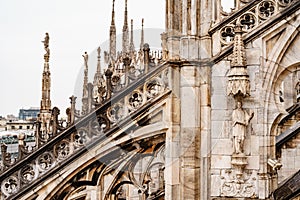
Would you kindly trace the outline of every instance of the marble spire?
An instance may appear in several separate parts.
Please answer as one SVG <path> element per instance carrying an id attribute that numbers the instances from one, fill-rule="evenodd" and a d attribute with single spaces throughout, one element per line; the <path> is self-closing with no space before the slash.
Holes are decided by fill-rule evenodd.
<path id="1" fill-rule="evenodd" d="M 83 115 L 87 114 L 88 110 L 88 55 L 86 51 L 83 56 L 84 60 L 84 67 L 85 65 L 84 72 L 84 78 L 83 85 L 82 102 L 82 113 Z"/>
<path id="2" fill-rule="evenodd" d="M 115 4 L 115 0 L 113 0 L 112 11 L 112 16 L 110 30 L 110 45 L 109 50 L 110 58 L 113 60 L 117 59 L 116 58 L 116 34 L 115 17 L 115 13 L 114 8 Z"/>
<path id="3" fill-rule="evenodd" d="M 131 19 L 131 28 L 130 43 L 130 53 L 134 52 L 135 50 L 134 42 L 133 27 L 133 19 Z"/>
<path id="4" fill-rule="evenodd" d="M 129 35 L 128 18 L 128 13 L 127 9 L 128 5 L 128 1 L 126 0 L 125 1 L 125 6 L 124 19 L 123 32 L 122 49 L 123 54 L 127 54 L 129 51 Z"/>
<path id="5" fill-rule="evenodd" d="M 140 50 L 143 50 L 144 42 L 144 18 L 142 18 L 142 23 L 141 36 Z"/>
<path id="6" fill-rule="evenodd" d="M 51 83 L 51 79 L 50 74 L 51 76 L 49 65 L 50 54 L 49 43 L 49 35 L 47 32 L 44 41 L 42 41 L 44 44 L 44 48 L 46 52 L 44 55 L 44 61 L 45 59 L 42 80 L 42 95 L 40 108 L 40 112 L 38 116 L 38 126 L 36 133 L 37 143 L 38 147 L 41 143 L 40 139 L 42 138 L 45 142 L 46 141 L 48 140 L 51 134 L 52 130 L 51 125 L 52 115 L 51 102 L 50 93 Z"/>
<path id="7" fill-rule="evenodd" d="M 49 35 L 47 32 L 44 41 L 42 41 L 44 44 L 44 48 L 46 52 L 44 55 L 44 61 L 45 59 L 44 65 L 42 83 L 42 94 L 41 105 L 40 109 L 46 111 L 52 110 L 51 109 L 51 104 L 50 93 L 51 79 L 50 74 L 51 76 L 49 65 L 50 54 L 49 43 Z"/>

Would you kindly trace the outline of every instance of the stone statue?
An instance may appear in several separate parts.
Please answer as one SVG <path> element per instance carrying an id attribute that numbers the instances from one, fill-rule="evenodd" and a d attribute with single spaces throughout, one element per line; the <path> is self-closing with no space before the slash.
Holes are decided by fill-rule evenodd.
<path id="1" fill-rule="evenodd" d="M 41 42 L 44 43 L 44 48 L 46 52 L 47 53 L 43 56 L 48 57 L 48 60 L 50 55 L 49 42 L 49 35 L 47 32 L 45 35 L 44 41 Z"/>
<path id="2" fill-rule="evenodd" d="M 45 49 L 49 47 L 49 35 L 50 34 L 46 33 L 44 41 L 42 41 L 44 44 Z"/>
<path id="3" fill-rule="evenodd" d="M 237 154 L 243 153 L 243 149 L 244 141 L 246 133 L 247 127 L 254 114 L 252 111 L 249 115 L 242 107 L 242 104 L 239 100 L 237 103 L 237 108 L 233 111 L 232 116 L 233 124 L 232 131 L 233 141 L 233 145 L 234 153 Z"/>
<path id="4" fill-rule="evenodd" d="M 84 59 L 85 66 L 87 67 L 88 65 L 88 55 L 86 51 L 84 54 L 85 55 L 82 55 Z"/>

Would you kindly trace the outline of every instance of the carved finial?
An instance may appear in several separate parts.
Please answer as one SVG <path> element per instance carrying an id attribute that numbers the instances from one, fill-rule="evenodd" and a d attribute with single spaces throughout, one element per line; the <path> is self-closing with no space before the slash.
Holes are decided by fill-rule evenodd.
<path id="1" fill-rule="evenodd" d="M 142 18 L 142 24 L 141 35 L 141 39 L 140 48 L 142 51 L 144 44 L 144 18 Z"/>
<path id="2" fill-rule="evenodd" d="M 101 61 L 100 63 L 101 59 L 100 61 L 101 57 L 101 50 L 100 45 L 97 50 L 98 56 L 97 69 L 97 73 L 101 73 Z"/>
<path id="3" fill-rule="evenodd" d="M 234 43 L 233 55 L 231 63 L 232 68 L 233 67 L 241 67 L 246 66 L 246 56 L 244 44 L 242 37 L 243 32 L 242 27 L 241 25 L 237 25 L 235 28 L 235 32 Z"/>
<path id="4" fill-rule="evenodd" d="M 101 54 L 100 56 L 101 52 L 101 47 L 100 46 L 97 48 L 98 58 L 101 58 Z"/>
<path id="5" fill-rule="evenodd" d="M 82 114 L 84 115 L 88 113 L 88 55 L 86 51 L 83 56 L 84 60 L 85 67 L 84 74 L 83 90 L 82 97 Z"/>
<path id="6" fill-rule="evenodd" d="M 235 97 L 241 96 L 242 97 L 250 96 L 250 84 L 249 75 L 247 70 L 246 59 L 246 54 L 244 44 L 242 37 L 243 32 L 242 27 L 241 25 L 237 25 L 235 28 L 234 46 L 233 53 L 231 59 L 231 68 L 229 73 L 228 76 L 229 79 L 227 87 L 227 93 L 228 95 L 232 95 Z"/>
<path id="7" fill-rule="evenodd" d="M 115 18 L 115 13 L 114 8 L 115 4 L 115 0 L 113 0 L 112 11 L 112 19 L 110 29 L 110 41 L 109 52 L 108 59 L 110 59 L 114 60 L 116 56 L 116 35 Z M 107 59 L 106 61 L 108 62 Z"/>
<path id="8" fill-rule="evenodd" d="M 115 4 L 115 0 L 113 0 L 112 11 L 112 16 L 111 25 L 115 25 L 115 13 L 114 8 Z"/>
<path id="9" fill-rule="evenodd" d="M 124 21 L 124 25 L 127 25 L 128 23 L 128 8 L 127 10 L 128 6 L 128 0 L 125 0 L 125 12 Z"/>
<path id="10" fill-rule="evenodd" d="M 102 102 L 103 96 L 102 91 L 104 91 L 99 89 L 103 89 L 103 85 L 105 85 L 105 81 L 101 72 L 101 49 L 100 47 L 97 49 L 98 55 L 97 70 L 94 76 L 93 86 L 95 87 L 94 93 L 93 95 L 95 99 L 96 97 L 98 102 Z M 101 92 L 98 91 L 100 90 Z"/>
<path id="11" fill-rule="evenodd" d="M 134 44 L 133 28 L 133 19 L 131 19 L 131 36 L 130 47 L 130 51 L 131 53 L 134 52 L 135 49 Z"/>
<path id="12" fill-rule="evenodd" d="M 124 54 L 127 54 L 129 51 L 129 36 L 128 19 L 127 4 L 127 0 L 125 0 L 125 10 L 124 17 L 123 34 L 122 49 L 122 53 Z"/>

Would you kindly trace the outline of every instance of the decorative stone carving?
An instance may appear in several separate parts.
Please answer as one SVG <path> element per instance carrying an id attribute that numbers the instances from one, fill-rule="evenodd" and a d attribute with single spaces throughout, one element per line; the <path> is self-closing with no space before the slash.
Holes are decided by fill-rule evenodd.
<path id="1" fill-rule="evenodd" d="M 239 21 L 242 26 L 243 26 L 243 30 L 246 31 L 246 30 L 250 30 L 254 27 L 255 27 L 257 23 L 257 19 L 255 15 L 251 13 L 246 13 L 240 17 Z"/>
<path id="2" fill-rule="evenodd" d="M 246 65 L 246 56 L 244 44 L 242 39 L 242 35 L 243 31 L 241 26 L 237 26 L 235 29 L 234 49 L 233 52 L 231 59 L 231 68 L 229 72 L 228 77 L 227 94 L 235 96 L 239 95 L 244 97 L 249 96 L 250 96 L 250 82 L 248 73 Z"/>
<path id="3" fill-rule="evenodd" d="M 232 95 L 236 101 L 236 109 L 233 110 L 232 115 L 232 130 L 233 148 L 233 152 L 231 160 L 232 170 L 226 172 L 226 176 L 221 176 L 221 196 L 243 198 L 255 198 L 257 195 L 257 178 L 248 177 L 245 172 L 245 168 L 248 164 L 246 155 L 244 153 L 244 143 L 248 126 L 250 121 L 254 115 L 252 111 L 248 113 L 242 106 L 242 99 L 250 95 L 250 82 L 246 62 L 246 54 L 242 36 L 243 32 L 243 28 L 247 30 L 252 28 L 256 25 L 257 17 L 250 13 L 245 13 L 240 19 L 240 25 L 235 26 L 234 47 L 231 59 L 231 67 L 228 75 L 227 96 Z"/>
<path id="4" fill-rule="evenodd" d="M 258 182 L 257 184 L 258 179 L 256 173 L 253 172 L 249 174 L 247 174 L 242 177 L 240 175 L 239 179 L 234 172 L 235 171 L 228 170 L 226 171 L 221 176 L 221 196 L 229 197 L 242 198 L 257 198 L 258 194 L 257 192 L 258 188 L 257 187 Z"/>
<path id="5" fill-rule="evenodd" d="M 220 41 L 222 46 L 226 46 L 232 44 L 233 38 L 231 30 L 230 32 L 230 27 L 234 27 L 240 24 L 243 26 L 243 31 L 249 32 L 253 30 L 261 24 L 268 20 L 273 16 L 277 14 L 287 7 L 287 6 L 291 5 L 294 0 L 267 0 L 257 1 L 257 3 L 253 3 L 252 6 L 247 6 L 243 5 L 250 2 L 250 0 L 239 0 L 235 2 L 235 7 L 231 13 L 224 12 L 221 7 L 220 11 L 220 17 L 215 21 L 219 23 L 216 23 L 211 29 L 213 33 L 220 29 L 219 33 Z M 232 12 L 237 10 L 242 6 L 248 7 L 244 14 L 239 17 L 234 17 Z M 223 24 L 225 20 L 229 20 L 227 24 Z"/>
<path id="6" fill-rule="evenodd" d="M 46 171 L 53 167 L 54 167 L 55 161 L 53 154 L 49 152 L 46 152 L 44 153 L 38 157 L 37 161 L 38 163 L 37 162 L 40 171 Z"/>
<path id="7" fill-rule="evenodd" d="M 14 176 L 11 176 L 7 178 L 3 181 L 2 180 L 1 187 L 1 191 L 5 196 L 9 196 L 15 193 L 19 190 L 20 186 L 18 179 L 18 178 Z"/>
<path id="8" fill-rule="evenodd" d="M 236 178 L 238 179 L 242 179 L 245 166 L 248 164 L 247 159 L 247 157 L 243 154 L 234 154 L 232 155 L 232 159 L 231 163 L 234 170 L 235 168 Z"/>
<path id="9" fill-rule="evenodd" d="M 150 98 L 152 98 L 162 93 L 164 89 L 164 85 L 162 84 L 164 84 L 162 80 L 158 78 L 156 78 L 152 80 L 147 82 L 145 85 L 146 88 L 145 88 L 147 96 Z"/>
<path id="10" fill-rule="evenodd" d="M 110 127 L 110 123 L 106 116 L 102 115 L 98 115 L 100 116 L 97 116 L 97 120 L 95 120 L 92 124 L 92 130 L 97 130 L 98 133 L 102 133 L 104 130 L 104 132 L 108 131 Z"/>
<path id="11" fill-rule="evenodd" d="M 234 35 L 235 35 L 233 26 L 225 26 L 225 27 L 221 29 L 220 34 L 220 38 L 223 45 L 226 45 L 230 43 L 234 40 Z"/>
<path id="12" fill-rule="evenodd" d="M 264 1 L 259 4 L 258 6 L 259 12 L 259 16 L 265 19 L 269 18 L 271 16 L 275 13 L 275 8 L 276 10 L 275 3 L 273 1 L 267 0 L 269 1 Z"/>
<path id="13" fill-rule="evenodd" d="M 78 130 L 73 136 L 74 143 L 76 147 L 83 146 L 88 140 L 88 131 L 84 128 L 82 128 Z"/>
<path id="14" fill-rule="evenodd" d="M 63 140 L 57 144 L 54 149 L 55 157 L 56 155 L 57 159 L 62 160 L 66 159 L 70 154 L 71 153 L 70 150 L 70 145 L 68 141 L 67 140 Z"/>
<path id="15" fill-rule="evenodd" d="M 107 116 L 109 120 L 113 123 L 115 123 L 122 119 L 124 116 L 124 107 L 122 103 L 117 103 L 113 105 L 107 110 Z"/>
<path id="16" fill-rule="evenodd" d="M 129 105 L 128 105 L 130 110 L 135 110 L 139 108 L 143 103 L 143 96 L 141 92 L 137 90 L 135 91 L 134 91 L 131 95 L 128 100 L 129 101 Z"/>
<path id="17" fill-rule="evenodd" d="M 287 6 L 293 2 L 295 0 L 278 0 L 278 4 L 281 6 Z"/>
<path id="18" fill-rule="evenodd" d="M 28 184 L 37 178 L 38 174 L 36 170 L 36 167 L 35 166 L 31 164 L 27 164 L 26 166 L 21 169 L 20 173 L 21 181 L 24 183 Z"/>

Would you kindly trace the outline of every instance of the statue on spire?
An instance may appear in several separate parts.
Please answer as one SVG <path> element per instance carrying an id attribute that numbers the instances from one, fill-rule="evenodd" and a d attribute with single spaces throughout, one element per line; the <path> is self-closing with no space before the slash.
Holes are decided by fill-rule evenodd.
<path id="1" fill-rule="evenodd" d="M 47 33 L 46 32 L 44 41 L 42 41 L 44 44 L 45 48 L 48 48 L 49 46 L 49 34 Z"/>
<path id="2" fill-rule="evenodd" d="M 50 40 L 49 35 L 47 32 L 45 35 L 44 41 L 41 42 L 44 43 L 44 48 L 46 52 L 44 55 L 44 57 L 47 63 L 49 60 L 50 55 L 49 42 L 49 38 Z"/>
<path id="3" fill-rule="evenodd" d="M 86 51 L 84 54 L 85 55 L 82 55 L 84 59 L 85 67 L 89 66 L 88 65 L 88 55 Z"/>

